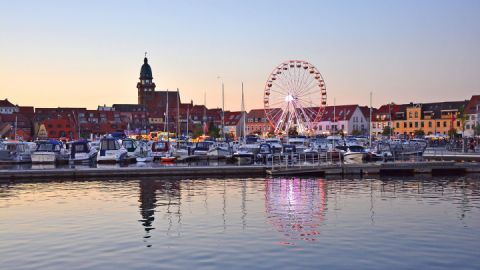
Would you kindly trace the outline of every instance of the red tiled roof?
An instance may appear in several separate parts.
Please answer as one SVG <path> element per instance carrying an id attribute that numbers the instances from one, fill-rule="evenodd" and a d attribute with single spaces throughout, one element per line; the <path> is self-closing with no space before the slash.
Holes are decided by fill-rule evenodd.
<path id="1" fill-rule="evenodd" d="M 350 120 L 355 110 L 358 106 L 359 105 L 340 105 L 338 106 L 326 106 L 322 115 L 321 120 L 322 121 L 334 121 L 334 116 L 336 121 L 343 120 Z M 335 112 L 335 117 L 334 114 L 334 110 Z"/>
<path id="2" fill-rule="evenodd" d="M 473 95 L 465 108 L 465 113 L 469 114 L 473 114 L 476 113 L 476 106 L 480 104 L 480 95 Z"/>
<path id="3" fill-rule="evenodd" d="M 225 120 L 225 126 L 236 126 L 241 119 L 242 112 L 238 111 L 236 112 L 227 112 L 225 113 L 225 117 L 224 122 Z"/>

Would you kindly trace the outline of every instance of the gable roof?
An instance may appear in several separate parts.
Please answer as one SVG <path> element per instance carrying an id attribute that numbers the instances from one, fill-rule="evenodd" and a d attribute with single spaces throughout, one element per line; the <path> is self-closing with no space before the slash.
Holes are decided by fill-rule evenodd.
<path id="1" fill-rule="evenodd" d="M 9 99 L 3 99 L 5 100 L 0 100 L 0 107 L 14 107 L 16 106 L 9 101 L 7 100 Z"/>
<path id="2" fill-rule="evenodd" d="M 477 105 L 480 105 L 480 95 L 475 95 L 473 96 L 472 96 L 465 108 L 465 110 L 464 112 L 468 114 L 473 114 L 477 113 Z"/>

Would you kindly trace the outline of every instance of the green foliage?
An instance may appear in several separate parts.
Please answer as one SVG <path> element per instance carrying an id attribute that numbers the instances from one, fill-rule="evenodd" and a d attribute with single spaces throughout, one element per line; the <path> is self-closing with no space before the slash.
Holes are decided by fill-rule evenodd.
<path id="1" fill-rule="evenodd" d="M 288 135 L 290 136 L 294 136 L 298 135 L 298 132 L 296 127 L 290 127 L 288 131 Z"/>
<path id="2" fill-rule="evenodd" d="M 203 135 L 203 129 L 201 124 L 195 124 L 192 130 L 191 129 L 192 135 L 193 136 L 191 137 L 196 138 L 200 136 Z"/>
<path id="3" fill-rule="evenodd" d="M 414 135 L 418 137 L 425 136 L 425 132 L 422 130 L 415 130 L 414 133 Z"/>
<path id="4" fill-rule="evenodd" d="M 475 124 L 474 131 L 475 136 L 476 135 L 480 135 L 480 126 L 478 123 L 476 126 Z"/>
<path id="5" fill-rule="evenodd" d="M 384 136 L 391 136 L 389 135 L 393 134 L 393 130 L 395 130 L 389 126 L 385 126 L 383 129 L 382 134 Z"/>
<path id="6" fill-rule="evenodd" d="M 355 136 L 362 135 L 362 132 L 356 129 L 354 129 L 351 134 L 351 135 Z"/>
<path id="7" fill-rule="evenodd" d="M 208 129 L 208 133 L 207 135 L 211 137 L 219 138 L 220 136 L 220 129 L 216 126 L 215 126 L 213 122 L 210 122 L 209 125 Z"/>
<path id="8" fill-rule="evenodd" d="M 449 130 L 448 133 L 449 137 L 452 138 L 457 136 L 457 130 L 454 128 L 453 128 Z"/>

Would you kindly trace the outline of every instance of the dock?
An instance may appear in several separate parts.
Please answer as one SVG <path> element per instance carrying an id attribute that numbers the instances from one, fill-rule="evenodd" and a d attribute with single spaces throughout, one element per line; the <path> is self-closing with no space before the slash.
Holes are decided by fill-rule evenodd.
<path id="1" fill-rule="evenodd" d="M 473 173 L 480 173 L 480 163 L 474 162 L 432 161 L 422 162 L 397 162 L 350 164 L 297 164 L 289 166 L 251 165 L 187 166 L 140 167 L 85 168 L 67 168 L 33 169 L 0 170 L 0 182 L 8 182 L 17 180 L 28 181 L 34 181 L 90 179 L 100 180 L 105 179 L 154 177 L 163 178 L 201 178 L 242 177 L 268 177 L 291 176 L 315 176 L 319 177 L 331 175 L 356 175 L 360 176 L 371 175 L 413 175 L 420 174 L 443 175 L 457 175 Z"/>

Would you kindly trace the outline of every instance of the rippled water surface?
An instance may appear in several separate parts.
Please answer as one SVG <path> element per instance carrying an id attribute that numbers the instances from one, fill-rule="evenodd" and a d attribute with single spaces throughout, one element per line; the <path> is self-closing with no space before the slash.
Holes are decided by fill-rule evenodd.
<path id="1" fill-rule="evenodd" d="M 280 179 L 218 179 L 196 180 L 131 180 L 0 184 L 0 269 L 321 269 L 480 269 L 480 178 L 475 176 L 444 178 L 427 178 L 423 176 L 414 178 L 333 180 L 292 178 Z"/>

